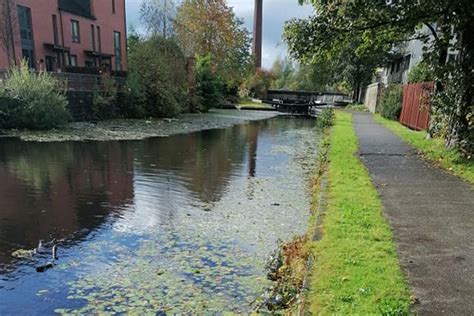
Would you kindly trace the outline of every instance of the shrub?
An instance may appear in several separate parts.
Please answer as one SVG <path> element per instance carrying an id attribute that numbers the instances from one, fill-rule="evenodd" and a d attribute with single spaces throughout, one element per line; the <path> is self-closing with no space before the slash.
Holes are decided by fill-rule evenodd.
<path id="1" fill-rule="evenodd" d="M 146 100 L 144 88 L 136 74 L 132 74 L 128 76 L 126 85 L 122 87 L 118 90 L 116 104 L 118 115 L 124 118 L 142 118 L 146 116 L 145 109 L 145 104 Z"/>
<path id="2" fill-rule="evenodd" d="M 154 36 L 149 39 L 135 43 L 129 53 L 129 75 L 137 79 L 136 83 L 142 90 L 145 97 L 145 102 L 143 107 L 146 115 L 155 117 L 174 116 L 181 112 L 187 103 L 186 96 L 186 81 L 185 60 L 184 55 L 174 39 L 168 39 L 158 36 Z M 142 94 L 140 90 L 137 94 Z"/>
<path id="3" fill-rule="evenodd" d="M 269 89 L 272 82 L 274 78 L 272 73 L 268 71 L 262 69 L 258 69 L 253 76 L 252 76 L 247 80 L 246 84 L 250 92 L 250 96 L 262 99 L 266 97 L 268 89 Z"/>
<path id="4" fill-rule="evenodd" d="M 386 88 L 384 92 L 380 103 L 377 108 L 377 112 L 387 119 L 398 120 L 400 116 L 402 104 L 402 97 L 403 89 L 401 84 L 395 84 L 397 85 L 392 85 Z"/>
<path id="5" fill-rule="evenodd" d="M 0 95 L 2 99 L 0 106 L 1 117 L 0 122 L 0 128 L 17 128 L 40 129 L 48 129 L 57 127 L 66 123 L 69 117 L 67 107 L 67 100 L 65 94 L 65 90 L 60 81 L 54 78 L 49 74 L 45 72 L 34 73 L 29 70 L 27 63 L 23 61 L 19 68 L 13 68 L 9 71 L 8 78 L 4 81 L 4 85 L 0 89 Z"/>
<path id="6" fill-rule="evenodd" d="M 421 82 L 432 81 L 434 77 L 434 74 L 430 67 L 428 63 L 424 61 L 422 61 L 412 68 L 408 74 L 408 82 L 411 83 L 416 83 Z"/>
<path id="7" fill-rule="evenodd" d="M 331 127 L 332 125 L 333 127 L 335 117 L 334 110 L 332 109 L 324 109 L 317 117 L 317 126 L 322 129 Z"/>
<path id="8" fill-rule="evenodd" d="M 114 80 L 109 77 L 108 78 L 104 77 L 102 83 L 101 91 L 96 91 L 94 94 L 92 110 L 93 119 L 99 120 L 110 119 L 116 117 L 116 109 L 117 89 Z"/>
<path id="9" fill-rule="evenodd" d="M 217 75 L 212 71 L 211 66 L 211 59 L 210 55 L 205 57 L 202 57 L 197 60 L 197 89 L 198 105 L 196 110 L 201 111 L 206 111 L 213 107 L 217 107 L 221 105 L 223 101 L 223 86 Z"/>

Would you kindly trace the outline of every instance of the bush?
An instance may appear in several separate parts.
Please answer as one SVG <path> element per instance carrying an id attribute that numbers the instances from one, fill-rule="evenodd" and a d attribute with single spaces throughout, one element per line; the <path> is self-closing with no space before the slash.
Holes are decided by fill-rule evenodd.
<path id="1" fill-rule="evenodd" d="M 115 118 L 116 116 L 116 108 L 117 90 L 114 80 L 110 78 L 104 78 L 101 91 L 96 91 L 94 94 L 92 109 L 92 113 L 93 119 L 100 120 Z"/>
<path id="2" fill-rule="evenodd" d="M 334 124 L 335 114 L 333 109 L 324 109 L 317 117 L 317 126 L 322 129 L 331 127 Z"/>
<path id="3" fill-rule="evenodd" d="M 250 92 L 249 95 L 253 97 L 262 99 L 266 98 L 267 92 L 273 80 L 274 80 L 273 75 L 271 72 L 262 69 L 258 69 L 253 76 L 252 76 L 247 80 L 246 84 Z"/>
<path id="4" fill-rule="evenodd" d="M 432 81 L 434 77 L 434 74 L 427 62 L 423 61 L 422 61 L 412 68 L 408 74 L 408 82 L 411 83 L 416 83 L 423 82 Z"/>
<path id="5" fill-rule="evenodd" d="M 213 107 L 219 107 L 223 102 L 224 95 L 223 94 L 223 85 L 216 74 L 214 74 L 211 68 L 211 59 L 210 55 L 205 57 L 202 57 L 197 60 L 197 101 L 198 105 L 194 110 L 201 111 L 206 111 Z"/>
<path id="6" fill-rule="evenodd" d="M 30 71 L 26 62 L 23 61 L 19 68 L 12 68 L 9 73 L 8 76 L 0 90 L 0 97 L 2 97 L 0 104 L 0 128 L 50 129 L 65 124 L 69 118 L 69 114 L 67 110 L 67 100 L 65 94 L 65 90 L 61 83 L 46 72 L 35 73 Z"/>
<path id="7" fill-rule="evenodd" d="M 382 116 L 388 119 L 394 120 L 398 120 L 401 113 L 402 101 L 403 87 L 399 84 L 395 84 L 397 85 L 392 85 L 386 88 L 383 95 L 380 103 L 377 108 L 377 112 Z"/>
<path id="8" fill-rule="evenodd" d="M 134 87 L 140 87 L 139 91 L 133 93 L 132 97 L 137 97 L 141 100 L 143 94 L 145 101 L 143 108 L 146 116 L 158 117 L 173 116 L 183 111 L 183 107 L 187 104 L 185 60 L 184 55 L 174 39 L 167 39 L 159 36 L 155 36 L 149 39 L 135 43 L 129 52 L 129 76 L 131 76 L 137 81 L 133 83 Z M 139 108 L 141 112 L 141 106 Z"/>
<path id="9" fill-rule="evenodd" d="M 145 103 L 146 101 L 144 88 L 136 74 L 132 74 L 127 78 L 127 82 L 125 86 L 121 87 L 117 93 L 116 105 L 117 111 L 119 116 L 123 118 L 142 118 L 146 116 L 145 109 Z"/>

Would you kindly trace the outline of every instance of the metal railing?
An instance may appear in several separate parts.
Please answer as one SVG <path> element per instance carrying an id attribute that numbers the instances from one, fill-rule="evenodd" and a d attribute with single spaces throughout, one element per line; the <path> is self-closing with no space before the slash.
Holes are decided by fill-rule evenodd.
<path id="1" fill-rule="evenodd" d="M 51 72 L 50 74 L 55 78 L 62 82 L 66 87 L 67 91 L 101 91 L 104 87 L 104 77 L 99 75 L 84 74 L 76 73 L 59 73 Z M 123 85 L 127 82 L 125 77 L 115 77 L 111 76 L 110 79 L 114 80 L 115 84 L 119 85 Z M 0 85 L 8 75 L 8 71 L 4 70 L 0 70 Z"/>

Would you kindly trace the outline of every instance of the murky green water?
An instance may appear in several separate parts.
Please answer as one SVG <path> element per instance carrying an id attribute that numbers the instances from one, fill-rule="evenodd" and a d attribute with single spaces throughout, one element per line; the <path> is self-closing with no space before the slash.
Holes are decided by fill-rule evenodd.
<path id="1" fill-rule="evenodd" d="M 305 231 L 309 215 L 309 203 L 306 174 L 313 169 L 317 154 L 318 137 L 312 120 L 277 118 L 229 128 L 139 141 L 39 143 L 27 143 L 12 139 L 0 139 L 0 314 L 29 314 L 125 312 L 184 313 L 224 311 L 247 312 L 252 310 L 251 303 L 269 284 L 265 277 L 264 265 L 269 253 L 276 248 L 278 239 L 286 240 Z M 53 260 L 50 254 L 53 243 L 58 245 L 58 259 L 53 267 L 41 273 L 34 269 Z M 24 253 L 16 257 L 12 253 L 19 249 L 31 250 L 37 247 L 39 239 L 44 241 L 39 254 Z"/>

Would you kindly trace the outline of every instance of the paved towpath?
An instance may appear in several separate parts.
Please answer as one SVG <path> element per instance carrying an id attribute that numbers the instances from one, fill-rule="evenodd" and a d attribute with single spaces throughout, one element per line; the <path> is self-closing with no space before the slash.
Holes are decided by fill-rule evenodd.
<path id="1" fill-rule="evenodd" d="M 468 183 L 429 164 L 416 155 L 416 151 L 387 129 L 375 122 L 369 114 L 354 113 L 354 127 L 359 138 L 361 159 L 367 168 L 381 197 L 385 215 L 392 227 L 397 244 L 401 266 L 407 276 L 412 292 L 419 301 L 415 305 L 415 312 L 420 315 L 474 315 L 474 188 Z"/>

